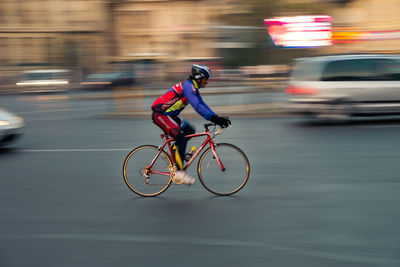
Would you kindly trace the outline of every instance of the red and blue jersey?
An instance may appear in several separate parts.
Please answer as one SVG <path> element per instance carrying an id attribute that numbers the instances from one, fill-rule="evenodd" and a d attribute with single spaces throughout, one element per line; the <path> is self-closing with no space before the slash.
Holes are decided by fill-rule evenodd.
<path id="1" fill-rule="evenodd" d="M 211 109 L 203 100 L 195 84 L 192 80 L 186 80 L 185 82 L 181 82 L 175 85 L 171 88 L 165 93 L 161 96 L 157 98 L 151 107 L 153 111 L 164 115 L 175 116 L 179 115 L 182 110 L 190 103 L 197 113 L 198 113 L 207 120 L 210 120 L 211 116 L 216 115 Z"/>

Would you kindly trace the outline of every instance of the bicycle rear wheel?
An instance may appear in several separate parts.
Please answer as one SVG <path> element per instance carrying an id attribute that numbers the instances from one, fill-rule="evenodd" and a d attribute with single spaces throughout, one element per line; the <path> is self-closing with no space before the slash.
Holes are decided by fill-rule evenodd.
<path id="1" fill-rule="evenodd" d="M 248 159 L 242 150 L 232 144 L 223 143 L 219 144 L 215 144 L 215 150 L 225 169 L 226 170 L 222 170 L 211 148 L 208 148 L 201 156 L 198 163 L 198 173 L 200 181 L 207 190 L 217 195 L 225 196 L 233 194 L 237 192 L 243 188 L 248 180 L 250 172 L 250 167 Z"/>
<path id="2" fill-rule="evenodd" d="M 157 159 L 155 159 L 157 154 L 159 151 L 157 147 L 152 145 L 145 145 L 136 148 L 129 153 L 124 162 L 123 167 L 123 175 L 126 185 L 134 192 L 139 195 L 149 197 L 158 195 L 165 191 L 168 188 L 172 181 L 169 175 L 172 165 L 172 161 L 169 155 L 165 151 L 161 150 L 160 154 Z M 156 160 L 151 168 L 149 166 L 154 159 Z M 154 173 L 153 171 L 164 172 L 165 174 Z"/>

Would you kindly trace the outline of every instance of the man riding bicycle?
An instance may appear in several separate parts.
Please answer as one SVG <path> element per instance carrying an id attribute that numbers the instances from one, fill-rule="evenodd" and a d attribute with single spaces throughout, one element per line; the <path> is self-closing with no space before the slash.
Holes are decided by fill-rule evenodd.
<path id="1" fill-rule="evenodd" d="M 190 185 L 195 183 L 195 179 L 188 175 L 183 169 L 183 161 L 185 154 L 188 139 L 184 136 L 195 133 L 195 128 L 185 120 L 179 117 L 180 112 L 190 103 L 195 111 L 204 118 L 224 128 L 228 127 L 232 122 L 227 118 L 218 116 L 203 100 L 198 90 L 207 86 L 208 80 L 211 76 L 211 71 L 207 66 L 193 63 L 190 75 L 186 81 L 180 82 L 172 87 L 165 93 L 154 101 L 151 107 L 153 111 L 152 116 L 152 121 L 166 133 L 175 139 L 175 157 L 177 164 L 178 171 L 175 172 L 175 179 L 181 180 L 185 184 Z"/>

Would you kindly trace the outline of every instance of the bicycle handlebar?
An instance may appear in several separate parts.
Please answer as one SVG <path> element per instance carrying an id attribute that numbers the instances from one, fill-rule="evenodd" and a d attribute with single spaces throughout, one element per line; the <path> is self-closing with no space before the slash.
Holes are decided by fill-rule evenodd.
<path id="1" fill-rule="evenodd" d="M 204 127 L 207 131 L 208 129 L 208 127 L 212 126 L 216 126 L 216 124 L 214 123 L 206 123 L 208 124 L 204 124 Z"/>
<path id="2" fill-rule="evenodd" d="M 216 126 L 215 127 L 213 131 L 213 137 L 215 137 L 217 135 L 222 134 L 222 133 L 225 129 L 221 127 L 217 130 L 216 129 L 217 124 L 213 123 L 208 123 L 203 125 L 205 126 L 204 127 L 206 131 L 209 131 L 208 127 L 212 126 Z"/>

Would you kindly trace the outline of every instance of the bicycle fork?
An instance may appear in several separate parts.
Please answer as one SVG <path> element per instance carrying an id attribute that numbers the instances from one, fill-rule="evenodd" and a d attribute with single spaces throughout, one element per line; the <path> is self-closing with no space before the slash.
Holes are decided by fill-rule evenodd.
<path id="1" fill-rule="evenodd" d="M 218 146 L 213 144 L 213 143 L 209 144 L 211 145 L 211 149 L 213 153 L 213 159 L 216 159 L 218 163 L 221 168 L 221 171 L 224 172 L 226 170 L 224 166 L 217 153 L 215 147 Z M 207 169 L 209 166 L 211 161 L 210 160 L 207 164 Z"/>

